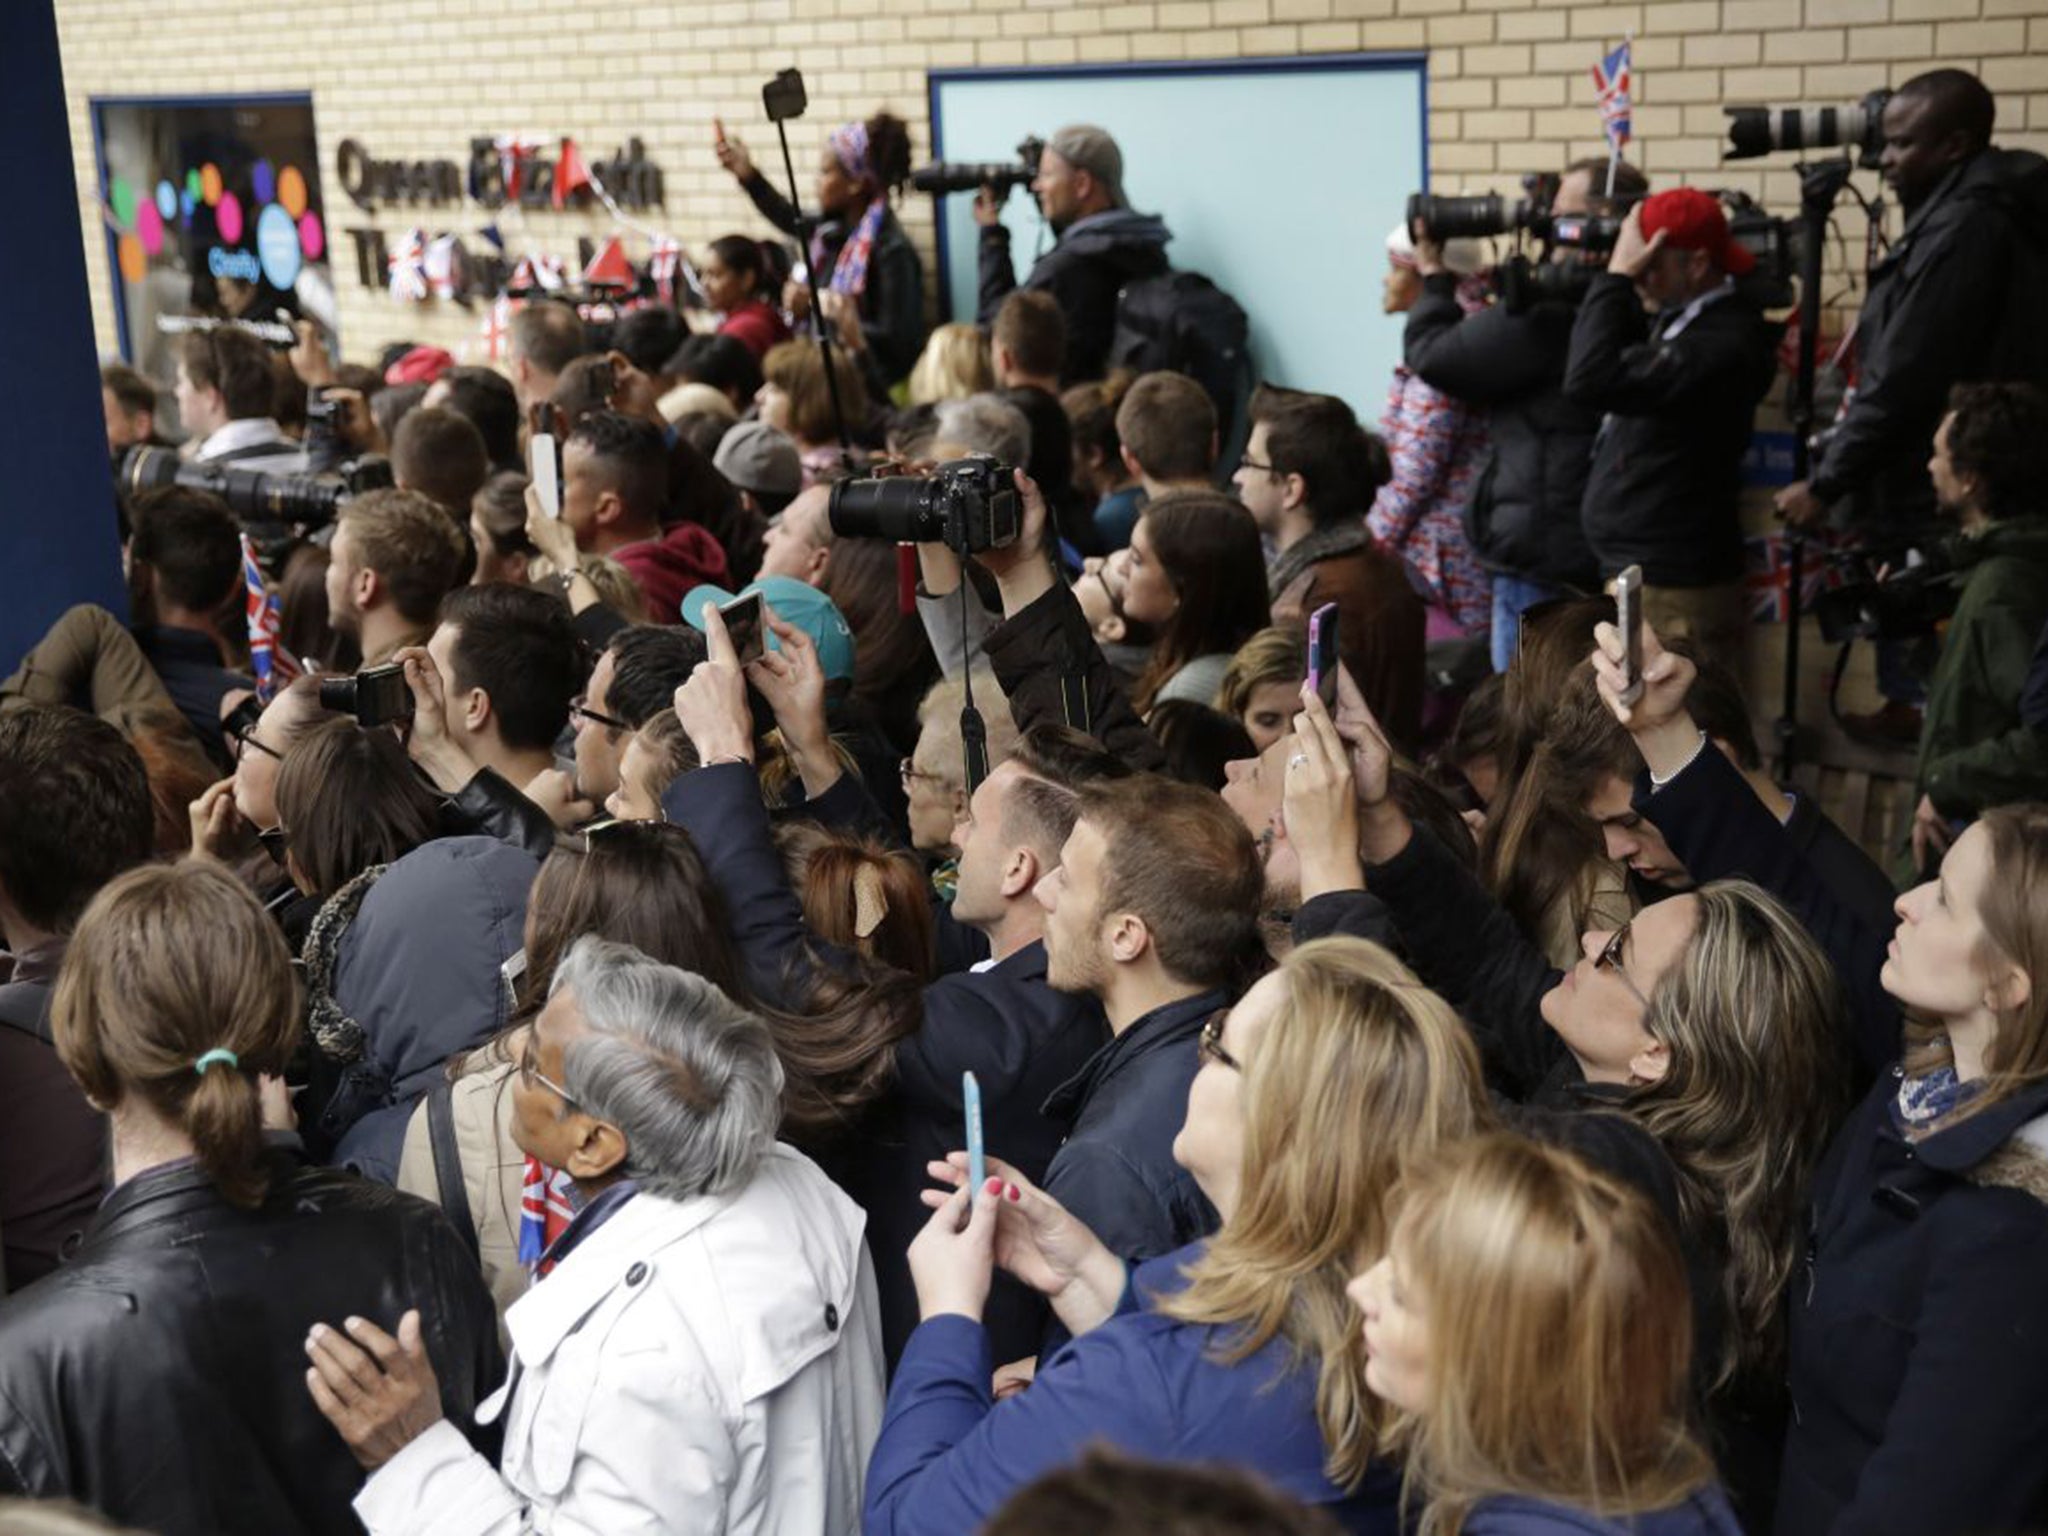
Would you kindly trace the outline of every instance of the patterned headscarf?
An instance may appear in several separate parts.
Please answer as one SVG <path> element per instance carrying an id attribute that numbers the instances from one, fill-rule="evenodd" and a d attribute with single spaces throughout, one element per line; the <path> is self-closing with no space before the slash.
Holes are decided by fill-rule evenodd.
<path id="1" fill-rule="evenodd" d="M 887 209 L 887 197 L 879 188 L 839 251 L 827 287 L 857 298 L 864 293 L 873 246 Z M 856 182 L 878 183 L 873 163 L 868 128 L 864 122 L 855 121 L 834 130 L 829 139 L 830 149 L 848 176 Z M 814 237 L 811 255 L 814 271 L 823 261 L 822 236 Z"/>

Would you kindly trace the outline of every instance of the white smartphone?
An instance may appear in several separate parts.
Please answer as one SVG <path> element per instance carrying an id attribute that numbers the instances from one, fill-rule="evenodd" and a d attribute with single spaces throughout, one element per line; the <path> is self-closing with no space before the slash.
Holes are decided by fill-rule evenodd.
<path id="1" fill-rule="evenodd" d="M 548 406 L 535 406 L 529 439 L 529 464 L 530 480 L 543 509 L 550 519 L 559 519 L 562 514 L 559 445 L 551 430 L 550 412 Z"/>
<path id="2" fill-rule="evenodd" d="M 1633 564 L 1618 574 L 1613 583 L 1617 614 L 1617 624 L 1624 646 L 1622 665 L 1624 686 L 1616 698 L 1622 706 L 1634 706 L 1643 694 L 1642 666 L 1642 636 L 1643 620 L 1641 602 L 1642 573 L 1639 566 Z"/>

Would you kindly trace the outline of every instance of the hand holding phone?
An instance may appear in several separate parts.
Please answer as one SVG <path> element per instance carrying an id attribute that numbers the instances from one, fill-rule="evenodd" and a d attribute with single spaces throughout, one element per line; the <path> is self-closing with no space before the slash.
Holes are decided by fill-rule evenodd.
<path id="1" fill-rule="evenodd" d="M 560 450 L 553 432 L 553 413 L 551 405 L 540 403 L 532 406 L 528 450 L 530 482 L 547 516 L 552 520 L 562 516 Z"/>
<path id="2" fill-rule="evenodd" d="M 968 1190 L 977 1195 L 986 1181 L 987 1172 L 981 1096 L 975 1072 L 969 1070 L 962 1073 L 962 1087 L 968 1158 Z"/>
<path id="3" fill-rule="evenodd" d="M 1334 713 L 1337 705 L 1337 681 L 1340 662 L 1338 605 L 1330 602 L 1315 610 L 1310 616 L 1308 630 L 1308 678 L 1326 708 Z"/>
<path id="4" fill-rule="evenodd" d="M 1643 696 L 1642 657 L 1643 616 L 1642 611 L 1642 573 L 1639 565 L 1630 565 L 1616 577 L 1613 586 L 1617 610 L 1617 627 L 1623 643 L 1622 672 L 1624 685 L 1616 695 L 1617 702 L 1625 707 L 1633 707 Z"/>
<path id="5" fill-rule="evenodd" d="M 738 666 L 743 668 L 763 655 L 765 641 L 761 595 L 757 591 L 735 599 L 718 610 L 734 649 Z"/>

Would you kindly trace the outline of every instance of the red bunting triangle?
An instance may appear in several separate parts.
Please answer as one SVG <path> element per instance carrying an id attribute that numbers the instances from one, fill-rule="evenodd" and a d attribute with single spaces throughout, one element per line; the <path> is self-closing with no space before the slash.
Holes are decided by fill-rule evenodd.
<path id="1" fill-rule="evenodd" d="M 556 165 L 552 185 L 552 204 L 558 210 L 564 207 L 566 200 L 576 192 L 589 190 L 591 179 L 580 152 L 571 138 L 566 137 L 561 140 L 559 160 Z"/>
<path id="2" fill-rule="evenodd" d="M 615 236 L 606 239 L 583 270 L 582 279 L 585 287 L 625 290 L 637 286 L 637 275 L 623 252 L 619 238 Z"/>

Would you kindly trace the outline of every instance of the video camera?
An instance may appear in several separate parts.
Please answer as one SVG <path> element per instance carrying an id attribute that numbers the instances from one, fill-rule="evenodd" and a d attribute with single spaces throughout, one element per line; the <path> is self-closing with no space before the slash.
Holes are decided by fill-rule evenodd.
<path id="1" fill-rule="evenodd" d="M 1929 635 L 1954 612 L 1961 594 L 1957 573 L 1944 558 L 1911 565 L 1882 578 L 1869 574 L 1860 556 L 1838 562 L 1859 577 L 1816 596 L 1812 607 L 1824 641 L 1835 645 L 1859 638 L 1906 640 Z"/>
<path id="2" fill-rule="evenodd" d="M 1852 147 L 1862 168 L 1878 167 L 1883 149 L 1882 119 L 1892 92 L 1877 88 L 1853 105 L 1793 107 L 1725 106 L 1729 144 L 1723 158 L 1730 160 L 1753 158 L 1780 151 L 1791 152 L 1834 147 Z"/>
<path id="3" fill-rule="evenodd" d="M 898 476 L 859 478 L 834 484 L 829 505 L 829 521 L 835 536 L 879 539 L 905 543 L 942 543 L 964 555 L 1013 544 L 1021 532 L 1021 507 L 1012 470 L 990 456 L 979 454 L 939 464 L 929 477 Z"/>
<path id="4" fill-rule="evenodd" d="M 374 455 L 361 456 L 328 473 L 278 473 L 238 468 L 231 464 L 181 460 L 175 449 L 138 445 L 125 451 L 116 473 L 117 490 L 126 497 L 171 485 L 215 493 L 244 521 L 281 523 L 311 528 L 329 524 L 350 498 L 394 484 L 389 461 Z"/>
<path id="5" fill-rule="evenodd" d="M 352 715 L 362 727 L 371 728 L 410 721 L 414 714 L 414 695 L 405 677 L 402 663 L 396 662 L 365 668 L 350 676 L 320 678 L 318 686 L 319 705 L 324 709 Z"/>
<path id="6" fill-rule="evenodd" d="M 1037 177 L 1045 143 L 1034 135 L 1018 143 L 1016 162 L 968 163 L 935 162 L 912 171 L 910 183 L 915 190 L 937 196 L 958 192 L 973 192 L 985 185 L 992 186 L 999 201 L 1019 186 L 1028 187 Z"/>

